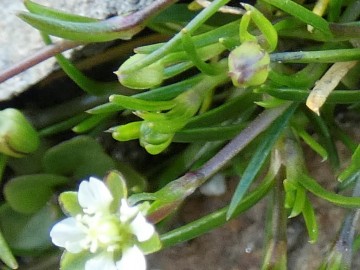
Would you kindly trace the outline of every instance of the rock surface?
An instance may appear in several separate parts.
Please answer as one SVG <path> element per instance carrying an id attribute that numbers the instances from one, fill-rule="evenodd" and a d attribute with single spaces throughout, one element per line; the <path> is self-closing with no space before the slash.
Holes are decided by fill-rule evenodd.
<path id="1" fill-rule="evenodd" d="M 25 10 L 22 0 L 2 0 L 0 3 L 0 30 L 0 70 L 5 69 L 16 63 L 35 52 L 44 46 L 38 31 L 17 18 L 16 12 Z M 77 14 L 101 19 L 113 15 L 126 14 L 136 11 L 154 1 L 155 0 L 78 0 L 74 1 L 60 0 L 55 1 L 45 0 L 34 0 L 35 2 Z M 42 79 L 52 71 L 55 61 L 54 59 L 50 59 L 0 84 L 0 101 L 8 99 L 24 91 L 31 85 Z"/>

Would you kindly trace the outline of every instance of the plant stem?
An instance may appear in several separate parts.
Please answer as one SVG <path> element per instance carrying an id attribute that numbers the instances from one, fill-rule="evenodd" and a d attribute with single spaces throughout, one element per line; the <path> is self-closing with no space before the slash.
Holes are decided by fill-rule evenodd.
<path id="1" fill-rule="evenodd" d="M 272 202 L 271 215 L 270 219 L 271 226 L 269 226 L 269 235 L 268 240 L 264 262 L 262 268 L 263 270 L 272 269 L 286 269 L 287 257 L 287 238 L 286 233 L 287 221 L 286 212 L 284 206 L 285 194 L 283 184 L 284 174 L 284 170 L 280 170 L 281 174 L 280 172 L 276 177 L 275 184 L 273 191 Z"/>
<path id="2" fill-rule="evenodd" d="M 267 128 L 268 128 L 273 121 L 277 118 L 289 107 L 291 103 L 287 103 L 280 107 L 264 111 L 252 121 L 246 129 L 245 129 L 212 158 L 196 171 L 196 174 L 201 174 L 203 179 L 201 183 L 202 183 L 222 168 L 229 161 L 237 154 L 243 149 L 257 136 Z"/>
<path id="3" fill-rule="evenodd" d="M 8 68 L 4 70 L 0 71 L 0 83 L 1 83 L 20 73 L 41 62 L 57 54 L 68 50 L 77 47 L 83 44 L 79 42 L 69 41 L 62 41 L 44 47 L 37 52 Z"/>

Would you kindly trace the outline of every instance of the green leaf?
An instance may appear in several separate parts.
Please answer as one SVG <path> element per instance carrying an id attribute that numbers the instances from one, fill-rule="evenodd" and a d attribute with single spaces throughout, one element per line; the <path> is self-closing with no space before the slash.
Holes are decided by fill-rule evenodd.
<path id="1" fill-rule="evenodd" d="M 331 38 L 332 34 L 330 30 L 328 22 L 324 19 L 296 2 L 289 0 L 285 1 L 281 0 L 263 0 L 263 1 L 280 9 L 286 12 L 304 22 L 312 26 L 322 32 L 327 38 Z"/>
<path id="2" fill-rule="evenodd" d="M 237 187 L 234 194 L 230 204 L 229 209 L 227 213 L 227 219 L 233 218 L 234 213 L 238 206 L 241 202 L 246 192 L 255 178 L 257 174 L 265 162 L 273 146 L 287 125 L 290 118 L 293 114 L 297 106 L 293 105 L 282 114 L 271 126 L 266 133 L 265 137 L 266 139 L 261 142 L 245 170 L 240 182 Z"/>
<path id="3" fill-rule="evenodd" d="M 226 215 L 228 211 L 229 207 L 225 207 L 201 218 L 183 226 L 161 235 L 161 240 L 164 248 L 183 242 L 190 240 L 199 236 L 215 228 L 219 227 L 223 225 L 227 222 Z M 263 198 L 269 191 L 273 186 L 273 174 L 269 173 L 264 179 L 264 181 L 253 191 L 246 196 L 241 202 L 238 207 L 235 211 L 234 217 L 244 212 L 250 208 Z"/>
<path id="4" fill-rule="evenodd" d="M 32 13 L 41 15 L 58 19 L 66 21 L 81 22 L 95 22 L 99 20 L 93 18 L 81 16 L 74 14 L 67 13 L 63 12 L 60 10 L 53 9 L 43 5 L 33 2 L 29 0 L 25 0 L 24 3 L 25 7 Z"/>
<path id="5" fill-rule="evenodd" d="M 156 233 L 154 233 L 152 237 L 148 240 L 144 242 L 141 242 L 137 243 L 137 246 L 141 249 L 144 254 L 148 254 L 153 253 L 161 249 L 162 245 L 158 234 Z"/>
<path id="6" fill-rule="evenodd" d="M 318 227 L 314 210 L 308 198 L 305 198 L 305 200 L 303 210 L 302 212 L 305 222 L 309 237 L 309 241 L 310 243 L 314 243 L 317 241 L 318 237 Z"/>
<path id="7" fill-rule="evenodd" d="M 9 204 L 14 210 L 25 214 L 29 214 L 34 213 L 41 209 L 49 200 L 53 193 L 53 189 L 57 186 L 66 184 L 69 181 L 68 178 L 62 176 L 49 174 L 37 174 L 33 175 L 28 175 L 16 177 L 7 182 L 4 189 L 4 194 L 6 199 Z"/>
<path id="8" fill-rule="evenodd" d="M 55 57 L 58 63 L 66 74 L 84 91 L 91 95 L 101 96 L 111 91 L 119 90 L 119 86 L 118 82 L 103 82 L 92 79 L 87 76 L 82 72 L 73 64 L 65 57 L 61 54 L 57 54 Z M 47 45 L 53 44 L 51 39 L 47 34 L 42 33 L 42 38 Z"/>
<path id="9" fill-rule="evenodd" d="M 360 207 L 360 197 L 350 197 L 344 196 L 331 192 L 328 191 L 318 184 L 315 180 L 308 176 L 304 174 L 300 175 L 302 176 L 299 176 L 298 182 L 306 189 L 315 195 L 334 204 L 338 205 L 343 207 L 358 208 Z"/>
<path id="10" fill-rule="evenodd" d="M 305 143 L 309 146 L 323 158 L 323 161 L 327 160 L 328 156 L 327 151 L 310 135 L 304 130 L 306 129 L 298 128 L 296 127 L 295 129 L 298 135 L 303 139 Z"/>
<path id="11" fill-rule="evenodd" d="M 111 171 L 105 178 L 104 181 L 109 189 L 113 197 L 113 200 L 111 204 L 111 210 L 115 212 L 119 209 L 119 207 L 121 199 L 127 199 L 127 188 L 125 179 L 123 175 L 119 172 L 115 171 Z"/>
<path id="12" fill-rule="evenodd" d="M 113 18 L 106 20 L 91 22 L 78 22 L 71 20 L 68 21 L 38 14 L 23 12 L 19 12 L 18 17 L 39 30 L 51 35 L 74 41 L 87 42 L 100 42 L 109 41 L 117 39 L 130 39 L 135 34 L 139 32 L 143 26 L 139 26 L 124 30 L 124 22 L 121 17 L 117 17 L 117 20 Z"/>
<path id="13" fill-rule="evenodd" d="M 164 101 L 157 101 L 145 100 L 137 98 L 121 95 L 111 95 L 109 99 L 112 103 L 118 104 L 127 109 L 134 110 L 149 111 L 171 110 L 176 104 L 174 100 Z"/>
<path id="14" fill-rule="evenodd" d="M 352 178 L 352 176 L 358 174 L 360 171 L 360 146 L 359 144 L 352 156 L 350 165 L 338 176 L 338 180 L 341 182 L 350 178 Z"/>
<path id="15" fill-rule="evenodd" d="M 78 193 L 76 192 L 67 191 L 69 192 L 64 192 L 60 194 L 59 198 L 59 202 L 62 209 L 64 213 L 68 215 L 75 216 L 78 214 L 84 213 L 83 212 L 83 210 L 78 201 Z"/>
<path id="16" fill-rule="evenodd" d="M 296 191 L 295 201 L 294 202 L 291 213 L 289 217 L 290 218 L 294 217 L 300 214 L 303 210 L 306 199 L 306 193 L 303 187 L 298 187 Z"/>
<path id="17" fill-rule="evenodd" d="M 48 150 L 44 156 L 43 160 L 43 164 L 46 172 L 69 176 L 73 177 L 75 179 L 83 179 L 89 176 L 96 176 L 101 179 L 106 173 L 108 171 L 115 168 L 115 163 L 104 151 L 98 142 L 90 137 L 84 136 L 79 136 L 59 144 Z"/>
<path id="18" fill-rule="evenodd" d="M 50 229 L 55 222 L 57 215 L 56 208 L 48 205 L 43 208 L 39 211 L 32 215 L 27 215 L 19 213 L 13 210 L 8 204 L 3 204 L 0 209 L 0 228 L 6 241 L 15 255 L 23 256 L 32 255 L 38 255 L 48 248 L 52 245 L 50 240 L 49 233 Z"/>
<path id="19" fill-rule="evenodd" d="M 3 236 L 0 230 L 0 257 L 1 261 L 5 263 L 6 265 L 12 269 L 16 269 L 18 268 L 18 264 L 8 245 Z"/>
<path id="20" fill-rule="evenodd" d="M 62 256 L 60 265 L 60 269 L 63 270 L 84 270 L 86 261 L 87 261 L 94 255 L 89 252 L 84 251 L 84 252 L 74 254 L 65 251 Z"/>

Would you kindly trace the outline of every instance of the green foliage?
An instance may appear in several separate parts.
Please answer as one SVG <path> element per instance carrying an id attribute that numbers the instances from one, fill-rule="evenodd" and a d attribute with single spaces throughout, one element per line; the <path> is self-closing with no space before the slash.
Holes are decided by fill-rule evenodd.
<path id="1" fill-rule="evenodd" d="M 16 211 L 20 213 L 28 214 L 32 214 L 38 211 L 45 206 L 45 205 L 51 197 L 53 193 L 54 188 L 58 186 L 67 184 L 69 180 L 65 177 L 57 175 L 45 174 L 37 174 L 33 175 L 26 175 L 13 178 L 8 181 L 4 189 L 4 194 L 7 201 L 10 206 Z"/>
<path id="2" fill-rule="evenodd" d="M 0 209 L 0 227 L 3 233 L 4 237 L 14 254 L 19 255 L 38 255 L 51 247 L 51 242 L 49 236 L 49 231 L 57 217 L 56 210 L 51 206 L 45 206 L 37 212 L 31 215 L 22 214 L 13 210 L 8 204 L 3 204 Z"/>
<path id="3" fill-rule="evenodd" d="M 335 120 L 338 110 L 358 113 L 360 98 L 358 66 L 340 78 L 341 83 L 326 96 L 320 114 L 316 115 L 305 106 L 310 90 L 320 86 L 320 91 L 328 91 L 329 83 L 323 75 L 335 63 L 360 60 L 360 51 L 357 41 L 360 31 L 358 1 L 298 2 L 287 0 L 260 0 L 254 6 L 243 4 L 244 9 L 229 8 L 235 15 L 222 15 L 223 8 L 230 0 L 214 0 L 208 7 L 196 12 L 175 1 L 158 1 L 148 9 L 131 14 L 100 20 L 63 12 L 27 0 L 23 2 L 29 12 L 19 12 L 20 18 L 41 31 L 45 44 L 52 44 L 49 35 L 86 43 L 131 38 L 147 25 L 154 31 L 172 36 L 165 42 L 161 41 L 135 48 L 133 57 L 129 55 L 115 73 L 119 80 L 115 82 L 101 82 L 89 78 L 62 55 L 55 56 L 59 64 L 67 74 L 84 92 L 85 96 L 96 99 L 93 109 L 80 104 L 81 110 L 59 120 L 56 113 L 48 113 L 49 123 L 38 133 L 19 110 L 7 109 L 0 112 L 0 172 L 4 172 L 9 156 L 24 159 L 15 161 L 11 158 L 8 164 L 15 176 L 5 179 L 4 190 L 5 201 L 0 209 L 0 227 L 4 239 L 0 236 L 0 257 L 9 267 L 16 268 L 16 262 L 13 255 L 39 255 L 50 247 L 47 233 L 54 222 L 60 206 L 65 214 L 74 217 L 84 213 L 75 191 L 62 192 L 57 205 L 53 199 L 59 190 L 73 190 L 79 180 L 94 176 L 103 178 L 112 195 L 111 212 L 119 211 L 120 200 L 128 197 L 131 205 L 140 204 L 150 221 L 156 223 L 172 215 L 194 191 L 219 171 L 239 178 L 239 183 L 229 205 L 190 223 L 138 244 L 146 254 L 192 239 L 220 226 L 244 212 L 270 193 L 273 201 L 268 205 L 267 234 L 263 269 L 287 269 L 286 229 L 288 218 L 303 217 L 310 241 L 314 245 L 322 232 L 317 223 L 317 210 L 309 193 L 337 206 L 358 209 L 360 205 L 358 186 L 360 171 L 360 144 L 338 126 Z M 153 161 L 140 172 L 114 157 L 111 147 L 104 149 L 97 139 L 102 130 L 111 133 L 114 144 L 125 145 L 126 141 L 137 140 L 147 153 L 131 148 L 131 153 L 164 157 L 161 162 Z M 319 269 L 345 269 L 351 266 L 351 248 L 353 228 L 357 220 L 354 210 L 350 210 L 336 243 Z M 340 182 L 338 190 L 353 189 L 353 197 L 328 190 L 308 173 L 302 147 L 306 147 L 321 157 L 324 163 L 329 164 Z M 89 255 L 84 252 L 77 254 L 64 252 L 61 262 L 61 269 L 83 269 Z M 75 132 L 88 134 L 57 143 L 48 142 L 32 155 L 40 143 L 39 135 L 48 137 L 71 128 Z M 339 169 L 344 167 L 335 142 L 341 139 L 353 153 L 350 164 L 339 174 Z M 149 186 L 151 193 L 143 193 L 147 184 L 142 172 L 154 180 Z M 184 149 L 173 147 L 173 143 L 189 143 Z M 69 108 L 75 104 L 68 103 L 62 108 Z M 171 4 L 170 9 L 156 13 Z M 120 48 L 125 48 L 128 43 L 121 43 Z"/>
<path id="4" fill-rule="evenodd" d="M 102 146 L 90 137 L 79 136 L 71 140 L 62 143 L 50 149 L 44 156 L 43 161 L 43 165 L 46 172 L 72 177 L 75 179 L 83 179 L 91 175 L 103 177 L 107 171 L 115 168 L 115 162 L 103 151 Z"/>

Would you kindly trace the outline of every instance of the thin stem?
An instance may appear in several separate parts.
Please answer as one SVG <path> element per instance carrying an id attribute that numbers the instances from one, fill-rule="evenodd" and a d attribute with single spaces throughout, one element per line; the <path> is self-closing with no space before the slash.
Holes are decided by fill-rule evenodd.
<path id="1" fill-rule="evenodd" d="M 286 264 L 287 260 L 286 256 L 287 248 L 287 238 L 286 233 L 287 221 L 286 212 L 284 206 L 285 194 L 283 184 L 282 182 L 284 178 L 284 171 L 281 169 L 281 173 L 276 176 L 275 185 L 273 191 L 271 213 L 271 221 L 270 219 L 271 226 L 269 226 L 269 241 L 267 245 L 266 251 L 267 250 L 262 268 L 263 270 L 272 269 L 286 269 Z"/>
<path id="2" fill-rule="evenodd" d="M 37 52 L 8 68 L 4 70 L 0 71 L 0 83 L 1 83 L 20 73 L 41 62 L 55 55 L 68 50 L 82 45 L 83 44 L 79 42 L 69 41 L 62 41 L 46 46 Z"/>
<path id="3" fill-rule="evenodd" d="M 360 59 L 360 51 L 359 47 L 354 49 L 342 49 L 332 50 L 310 51 L 284 52 L 280 53 L 274 53 L 270 55 L 271 60 L 272 62 L 291 63 L 332 63 L 339 62 L 352 61 Z"/>
<path id="4" fill-rule="evenodd" d="M 208 178 L 214 174 L 222 168 L 229 161 L 237 154 L 243 149 L 257 136 L 267 128 L 268 128 L 273 121 L 277 118 L 289 107 L 291 103 L 288 103 L 280 107 L 269 110 L 264 111 L 251 122 L 247 128 L 243 130 L 240 134 L 231 141 L 220 151 L 212 158 L 201 167 L 196 173 L 202 175 L 204 180 Z"/>
<path id="5" fill-rule="evenodd" d="M 181 242 L 184 242 L 199 236 L 213 229 L 221 226 L 227 222 L 226 215 L 229 207 L 225 207 L 208 215 L 190 223 L 161 235 L 161 240 L 164 248 L 177 244 Z M 273 186 L 274 182 L 270 174 L 270 177 L 266 177 L 266 179 L 253 191 L 246 196 L 237 209 L 234 216 L 237 216 L 244 212 L 250 208 L 263 198 L 269 191 Z"/>

